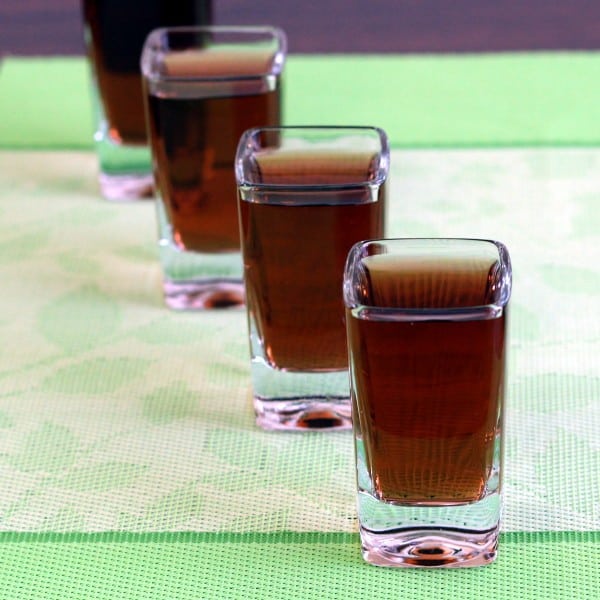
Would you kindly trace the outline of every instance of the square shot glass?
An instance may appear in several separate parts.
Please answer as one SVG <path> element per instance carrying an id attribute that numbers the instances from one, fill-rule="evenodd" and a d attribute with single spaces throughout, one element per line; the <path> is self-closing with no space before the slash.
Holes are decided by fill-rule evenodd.
<path id="1" fill-rule="evenodd" d="M 360 242 L 353 247 L 346 263 L 344 282 L 358 494 L 358 513 L 363 557 L 368 563 L 384 566 L 452 567 L 485 565 L 496 558 L 501 506 L 502 431 L 506 344 L 507 307 L 511 291 L 511 266 L 507 249 L 500 242 L 471 239 L 384 239 Z"/>
<path id="2" fill-rule="evenodd" d="M 385 213 L 385 187 L 389 166 L 389 148 L 386 135 L 381 129 L 370 127 L 311 127 L 258 128 L 247 131 L 240 140 L 236 160 L 242 248 L 250 344 L 253 399 L 258 425 L 269 430 L 341 429 L 351 427 L 348 368 L 342 289 L 344 265 L 348 250 L 359 240 L 383 234 Z"/>
<path id="3" fill-rule="evenodd" d="M 85 44 L 91 70 L 91 87 L 96 126 L 94 137 L 99 163 L 99 182 L 102 195 L 109 200 L 131 200 L 152 197 L 153 183 L 150 151 L 148 145 L 140 68 L 140 58 L 144 42 L 149 32 L 161 26 L 210 25 L 212 21 L 212 0 L 145 0 L 142 5 L 138 0 L 81 0 Z"/>
<path id="4" fill-rule="evenodd" d="M 156 186 L 160 260 L 162 265 L 164 295 L 167 306 L 176 309 L 205 309 L 241 306 L 244 301 L 234 161 L 238 141 L 245 130 L 259 125 L 280 125 L 281 78 L 286 52 L 286 38 L 282 31 L 274 27 L 214 26 L 187 28 L 171 28 L 155 30 L 147 37 L 142 56 L 142 64 L 148 125 Z"/>

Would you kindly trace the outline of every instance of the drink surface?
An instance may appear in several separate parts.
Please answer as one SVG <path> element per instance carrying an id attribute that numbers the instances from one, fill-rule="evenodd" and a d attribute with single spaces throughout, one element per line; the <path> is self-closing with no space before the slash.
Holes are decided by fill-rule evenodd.
<path id="1" fill-rule="evenodd" d="M 280 93 L 278 84 L 274 90 L 246 95 L 203 97 L 162 97 L 150 94 L 149 99 L 150 140 L 153 150 L 156 183 L 172 226 L 175 243 L 182 249 L 205 252 L 239 251 L 239 232 L 236 185 L 233 164 L 238 141 L 244 130 L 260 125 L 278 125 L 280 117 Z"/>
<path id="2" fill-rule="evenodd" d="M 159 27 L 190 25 L 206 25 L 212 22 L 211 0 L 179 0 L 175 2 L 167 0 L 144 0 L 142 10 L 139 0 L 82 0 L 88 54 L 93 66 L 97 80 L 104 112 L 109 126 L 109 134 L 116 143 L 135 144 L 145 144 L 147 140 L 140 69 L 140 56 L 145 38 L 150 31 Z"/>
<path id="3" fill-rule="evenodd" d="M 364 257 L 361 262 L 364 269 L 365 284 L 362 289 L 361 304 L 382 307 L 425 309 L 461 308 L 482 306 L 492 303 L 497 292 L 493 283 L 498 264 L 496 256 L 483 255 L 477 254 L 466 254 L 455 256 L 450 253 L 431 256 L 420 255 L 400 256 L 392 254 L 380 254 Z"/>
<path id="4" fill-rule="evenodd" d="M 384 188 L 380 187 L 378 201 L 371 201 L 370 190 L 325 192 L 318 190 L 301 192 L 301 200 L 290 191 L 273 196 L 272 201 L 240 201 L 240 209 L 247 302 L 269 363 L 275 368 L 293 370 L 326 370 L 346 368 L 348 363 L 342 290 L 344 264 L 350 247 L 359 240 L 381 236 L 384 228 Z M 257 167 L 266 182 L 287 183 L 291 181 L 312 184 L 335 180 L 335 172 L 344 171 L 344 182 L 350 179 L 360 182 L 368 180 L 369 158 L 363 155 L 359 170 L 351 169 L 347 156 L 330 153 L 323 154 L 318 162 L 296 153 L 282 156 L 272 155 L 259 157 Z"/>
<path id="5" fill-rule="evenodd" d="M 331 185 L 340 186 L 366 184 L 373 181 L 377 175 L 379 159 L 377 154 L 367 150 L 343 148 L 344 149 L 302 147 L 272 148 L 258 152 L 251 163 L 247 166 L 247 174 L 249 181 L 256 183 L 264 183 L 268 185 Z M 276 145 L 276 132 L 264 133 L 272 144 Z"/>
<path id="6" fill-rule="evenodd" d="M 385 501 L 410 504 L 439 504 L 472 502 L 481 499 L 492 471 L 502 405 L 505 344 L 505 311 L 495 318 L 468 320 L 453 319 L 450 313 L 445 319 L 416 319 L 387 320 L 370 318 L 347 308 L 348 340 L 352 363 L 353 399 L 375 496 Z M 442 308 L 476 307 L 487 303 L 492 292 L 489 286 L 494 265 L 489 260 L 455 261 L 443 259 L 394 262 L 394 256 L 378 255 L 364 259 L 364 304 L 377 307 Z"/>

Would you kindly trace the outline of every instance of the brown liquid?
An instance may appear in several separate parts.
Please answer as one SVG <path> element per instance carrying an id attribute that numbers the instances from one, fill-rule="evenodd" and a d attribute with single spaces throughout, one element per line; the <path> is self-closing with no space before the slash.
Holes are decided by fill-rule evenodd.
<path id="1" fill-rule="evenodd" d="M 476 501 L 481 497 L 493 465 L 494 445 L 501 413 L 505 339 L 505 311 L 499 318 L 465 321 L 380 321 L 357 318 L 347 309 L 348 337 L 353 366 L 355 409 L 359 419 L 367 461 L 376 493 L 382 500 L 406 503 L 447 503 Z M 372 306 L 378 296 L 383 305 L 414 307 L 459 306 L 484 304 L 492 292 L 485 286 L 491 272 L 489 262 L 473 266 L 457 273 L 450 268 L 429 268 L 419 271 L 417 265 L 393 276 L 387 271 L 366 270 L 365 297 Z"/>
<path id="2" fill-rule="evenodd" d="M 85 24 L 89 58 L 94 68 L 103 107 L 109 128 L 109 134 L 115 143 L 136 144 L 145 144 L 147 140 L 140 69 L 140 57 L 143 44 L 148 33 L 154 28 L 184 25 L 206 25 L 212 22 L 211 0 L 144 0 L 143 5 L 137 0 L 82 0 L 83 16 Z"/>
<path id="3" fill-rule="evenodd" d="M 278 86 L 274 91 L 227 97 L 197 98 L 166 98 L 149 95 L 149 118 L 151 143 L 155 160 L 155 179 L 173 229 L 174 241 L 181 248 L 201 252 L 238 251 L 240 246 L 237 206 L 237 193 L 233 164 L 239 138 L 246 129 L 263 125 L 278 125 L 280 118 L 280 92 Z"/>
<path id="4" fill-rule="evenodd" d="M 283 206 L 279 204 L 240 201 L 240 210 L 247 302 L 253 316 L 269 362 L 276 368 L 294 370 L 321 370 L 346 368 L 348 363 L 342 292 L 343 271 L 347 254 L 351 246 L 358 240 L 382 236 L 384 224 L 384 187 L 379 189 L 379 201 L 350 204 L 324 204 L 323 193 L 315 192 L 312 198 L 307 195 L 305 204 Z M 340 191 L 337 200 L 341 200 L 347 192 Z M 263 162 L 263 171 L 268 166 Z M 329 194 L 328 202 L 334 198 Z"/>

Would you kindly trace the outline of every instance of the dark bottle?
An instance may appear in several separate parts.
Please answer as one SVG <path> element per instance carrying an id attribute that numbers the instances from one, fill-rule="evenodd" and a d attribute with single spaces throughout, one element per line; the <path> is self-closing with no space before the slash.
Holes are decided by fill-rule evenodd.
<path id="1" fill-rule="evenodd" d="M 115 142 L 130 145 L 145 144 L 147 140 L 140 69 L 140 55 L 146 37 L 150 31 L 157 28 L 190 25 L 210 25 L 212 21 L 212 0 L 115 0 L 82 0 L 82 6 L 87 52 L 93 69 L 104 114 L 108 124 L 110 138 Z"/>

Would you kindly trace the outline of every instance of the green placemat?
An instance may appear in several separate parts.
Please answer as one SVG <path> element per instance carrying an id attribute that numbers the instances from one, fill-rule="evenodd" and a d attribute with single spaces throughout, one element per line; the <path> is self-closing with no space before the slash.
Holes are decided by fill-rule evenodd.
<path id="1" fill-rule="evenodd" d="M 86 600 L 124 598 L 129 600 L 156 599 L 209 599 L 278 600 L 285 598 L 304 600 L 395 600 L 399 599 L 424 600 L 478 600 L 482 598 L 530 600 L 596 600 L 600 584 L 600 534 L 584 534 L 567 536 L 506 534 L 501 537 L 501 552 L 496 563 L 483 569 L 433 571 L 397 570 L 372 567 L 361 561 L 358 536 L 338 534 L 281 534 L 270 536 L 188 536 L 157 537 L 113 536 L 103 539 L 64 539 L 0 542 L 0 599 Z"/>
<path id="2" fill-rule="evenodd" d="M 153 205 L 147 201 L 115 206 L 96 197 L 95 156 L 85 152 L 0 152 L 0 340 L 0 531 L 201 531 L 205 532 L 356 531 L 353 453 L 350 433 L 295 435 L 266 433 L 255 428 L 249 395 L 249 361 L 244 312 L 176 313 L 162 306 Z M 600 291 L 597 201 L 600 187 L 600 150 L 393 151 L 388 235 L 480 236 L 505 241 L 514 263 L 514 293 L 511 303 L 504 531 L 600 530 L 599 374 L 600 328 L 597 313 Z"/>
<path id="3" fill-rule="evenodd" d="M 366 598 L 578 600 L 595 600 L 600 582 L 600 452 L 598 446 L 600 381 L 597 366 L 600 343 L 598 304 L 600 150 L 393 151 L 389 235 L 477 235 L 504 240 L 512 253 L 515 286 L 511 309 L 504 523 L 498 562 L 482 569 L 440 572 L 380 569 L 362 562 L 356 530 L 352 449 L 350 433 L 294 435 L 261 432 L 255 427 L 248 394 L 249 376 L 245 321 L 243 312 L 175 313 L 162 307 L 153 203 L 111 204 L 97 198 L 95 157 L 89 152 L 0 152 L 0 478 L 0 598 L 53 600 L 138 599 L 362 599 Z"/>
<path id="4" fill-rule="evenodd" d="M 384 127 L 396 147 L 444 146 L 553 145 L 600 145 L 600 53 L 566 53 L 455 55 L 290 56 L 286 69 L 284 93 L 284 117 L 287 124 L 372 124 Z M 0 70 L 0 148 L 90 148 L 93 128 L 87 66 L 82 58 L 7 58 Z"/>

